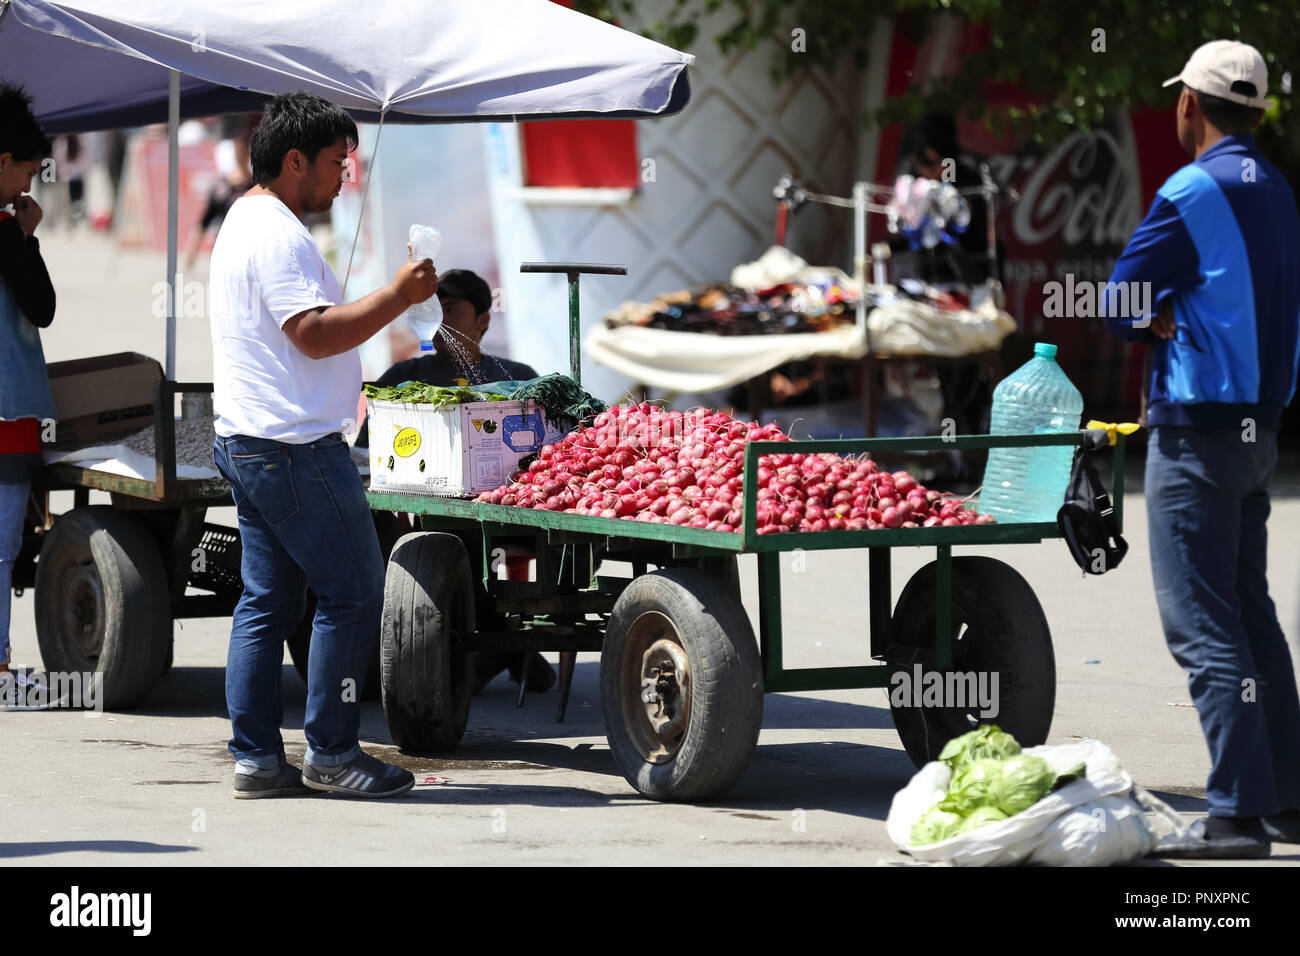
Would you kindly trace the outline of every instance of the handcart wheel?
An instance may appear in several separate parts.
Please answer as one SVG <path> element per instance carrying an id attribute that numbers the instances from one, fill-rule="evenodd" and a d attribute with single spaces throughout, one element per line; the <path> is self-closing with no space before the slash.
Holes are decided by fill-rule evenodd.
<path id="1" fill-rule="evenodd" d="M 452 750 L 463 736 L 468 720 L 472 682 L 471 659 L 461 640 L 474 632 L 473 588 L 466 549 L 458 537 L 446 533 L 420 532 L 401 537 L 391 554 L 386 575 L 380 640 L 382 698 L 390 734 L 401 750 L 417 753 L 434 753 Z"/>
<path id="2" fill-rule="evenodd" d="M 982 724 L 996 724 L 1026 747 L 1044 743 L 1051 726 L 1055 697 L 1055 662 L 1048 622 L 1031 587 L 1017 571 L 1001 561 L 977 555 L 952 558 L 952 671 L 975 675 L 973 680 L 945 682 L 945 686 L 962 687 L 967 698 L 965 707 L 915 707 L 915 699 L 900 693 L 904 706 L 895 706 L 894 688 L 914 685 L 916 661 L 925 672 L 933 671 L 937 562 L 926 565 L 910 579 L 898 601 L 892 620 L 893 647 L 888 657 L 896 672 L 906 672 L 908 681 L 889 686 L 892 717 L 907 754 L 918 767 L 936 758 L 947 741 Z M 980 703 L 970 700 L 972 685 L 991 693 L 993 673 L 997 673 L 997 693 L 987 713 Z"/>
<path id="3" fill-rule="evenodd" d="M 142 521 L 108 506 L 85 506 L 60 515 L 44 539 L 37 567 L 35 590 L 36 629 L 41 656 L 47 672 L 101 673 L 104 709 L 126 709 L 141 702 L 161 678 L 168 660 L 172 636 L 167 579 L 160 552 Z"/>
<path id="4" fill-rule="evenodd" d="M 614 606 L 604 637 L 600 666 L 602 708 L 609 746 L 621 771 L 634 788 L 651 799 L 671 801 L 702 801 L 721 795 L 740 778 L 757 743 L 763 708 L 763 681 L 757 644 L 747 615 L 722 578 L 693 568 L 663 569 L 637 577 L 625 589 Z"/>
<path id="5" fill-rule="evenodd" d="M 724 554 L 707 556 L 694 559 L 688 566 L 692 566 L 708 574 L 716 576 L 724 585 L 728 592 L 737 602 L 741 602 L 741 593 L 738 560 L 735 554 Z"/>

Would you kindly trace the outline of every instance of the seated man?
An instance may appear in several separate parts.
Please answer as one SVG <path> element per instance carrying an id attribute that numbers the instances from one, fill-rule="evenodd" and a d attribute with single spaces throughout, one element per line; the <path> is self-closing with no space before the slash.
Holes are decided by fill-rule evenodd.
<path id="1" fill-rule="evenodd" d="M 526 380 L 538 377 L 538 373 L 528 365 L 482 353 L 480 343 L 490 324 L 492 296 L 486 281 L 470 270 L 454 269 L 438 277 L 438 297 L 444 313 L 443 328 L 433 339 L 434 351 L 415 358 L 395 363 L 376 382 L 383 386 L 396 386 L 411 380 L 439 386 L 465 385 L 474 386 L 496 381 Z M 522 675 L 522 655 L 506 652 L 474 654 L 475 694 L 503 670 L 509 669 L 512 678 L 518 684 Z M 548 690 L 556 681 L 554 669 L 538 652 L 530 652 L 528 690 L 538 692 Z M 356 441 L 358 447 L 368 447 L 368 422 L 362 425 Z M 517 572 L 519 560 L 507 558 L 508 573 Z M 522 569 L 526 573 L 527 563 L 525 558 Z"/>

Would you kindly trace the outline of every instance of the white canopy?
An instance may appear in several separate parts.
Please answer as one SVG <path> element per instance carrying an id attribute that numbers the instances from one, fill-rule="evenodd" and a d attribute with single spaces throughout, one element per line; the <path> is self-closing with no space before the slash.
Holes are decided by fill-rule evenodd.
<path id="1" fill-rule="evenodd" d="M 680 111 L 689 100 L 688 55 L 545 0 L 199 0 L 0 0 L 0 80 L 24 85 L 33 98 L 34 111 L 48 133 L 82 132 L 166 121 L 169 126 L 168 283 L 175 281 L 177 252 L 177 129 L 180 117 L 260 110 L 267 95 L 299 90 L 314 93 L 349 110 L 359 121 L 455 122 L 561 118 L 625 118 L 666 115 Z M 169 295 L 164 366 L 170 379 L 175 369 L 175 305 Z"/>
<path id="2" fill-rule="evenodd" d="M 690 96 L 685 72 L 693 57 L 545 0 L 219 0 L 0 0 L 0 79 L 26 84 L 38 116 L 49 133 L 83 131 L 167 120 L 169 69 L 182 73 L 181 99 L 184 116 L 258 109 L 265 95 L 297 90 L 317 93 L 367 121 L 386 109 L 385 122 L 459 122 L 551 118 L 656 116 L 678 112 Z"/>

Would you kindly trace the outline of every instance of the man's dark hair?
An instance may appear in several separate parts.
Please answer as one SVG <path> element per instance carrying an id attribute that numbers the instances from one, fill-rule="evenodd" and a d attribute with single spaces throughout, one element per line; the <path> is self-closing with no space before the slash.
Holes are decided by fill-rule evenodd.
<path id="1" fill-rule="evenodd" d="M 1251 107 L 1205 93 L 1194 89 L 1199 106 L 1209 123 L 1224 135 L 1238 135 L 1250 132 L 1264 113 L 1263 108 Z M 1234 81 L 1231 87 L 1232 92 L 1254 97 L 1259 95 L 1254 85 L 1246 81 Z"/>
<path id="2" fill-rule="evenodd" d="M 250 138 L 250 154 L 253 182 L 261 186 L 280 175 L 285 157 L 290 150 L 296 149 L 302 152 L 310 162 L 314 162 L 319 152 L 340 139 L 346 139 L 349 152 L 358 145 L 358 131 L 354 121 L 343 109 L 318 96 L 302 92 L 292 92 L 276 96 L 267 103 L 260 122 Z"/>
<path id="3" fill-rule="evenodd" d="M 21 87 L 0 82 L 0 152 L 9 152 L 17 163 L 44 159 L 50 156 L 52 151 L 50 140 L 45 135 L 30 108 L 31 99 Z"/>

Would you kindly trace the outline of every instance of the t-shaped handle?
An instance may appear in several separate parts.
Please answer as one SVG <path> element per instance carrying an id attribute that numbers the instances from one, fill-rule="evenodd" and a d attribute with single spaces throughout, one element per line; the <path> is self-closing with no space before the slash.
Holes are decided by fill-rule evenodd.
<path id="1" fill-rule="evenodd" d="M 581 385 L 580 343 L 579 276 L 583 274 L 598 275 L 627 275 L 626 265 L 594 263 L 559 262 L 525 262 L 520 265 L 520 273 L 558 273 L 566 275 L 568 283 L 569 301 L 569 323 L 571 376 L 577 384 Z"/>

